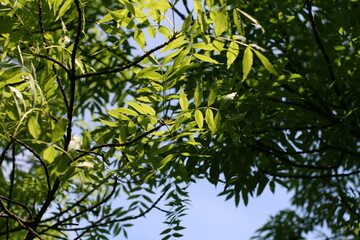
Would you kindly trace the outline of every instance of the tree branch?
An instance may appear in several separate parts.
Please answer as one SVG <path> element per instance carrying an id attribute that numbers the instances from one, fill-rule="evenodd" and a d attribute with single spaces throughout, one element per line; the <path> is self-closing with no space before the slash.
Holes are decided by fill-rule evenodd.
<path id="1" fill-rule="evenodd" d="M 144 216 L 156 207 L 156 206 L 165 195 L 167 191 L 168 190 L 164 190 L 164 191 L 160 197 L 145 211 L 135 216 L 131 216 L 118 219 L 114 219 L 103 223 L 99 223 L 102 221 L 114 215 L 114 213 L 113 213 L 106 215 L 94 222 L 90 225 L 86 227 L 73 229 L 63 229 L 66 231 L 73 231 L 84 230 L 81 234 L 74 239 L 75 240 L 79 239 L 92 228 L 110 224 L 116 222 L 121 222 L 125 221 L 134 220 L 136 219 Z"/>
<path id="2" fill-rule="evenodd" d="M 62 68 L 68 73 L 71 71 L 64 65 L 64 64 L 57 60 L 49 56 L 45 55 L 41 53 L 34 53 L 34 57 L 35 56 L 46 59 L 58 65 Z"/>
<path id="3" fill-rule="evenodd" d="M 149 134 L 150 134 L 156 131 L 166 124 L 165 122 L 160 122 L 160 124 L 152 129 L 148 131 L 147 131 L 140 135 L 134 138 L 127 142 L 123 143 L 115 143 L 103 144 L 96 146 L 93 147 L 88 150 L 85 151 L 81 154 L 73 158 L 73 161 L 75 161 L 80 158 L 86 155 L 90 152 L 93 152 L 94 150 L 106 147 L 118 147 L 127 146 L 131 144 L 136 142 Z"/>
<path id="4" fill-rule="evenodd" d="M 346 173 L 336 174 L 330 174 L 316 175 L 310 176 L 312 175 L 297 175 L 282 173 L 277 173 L 271 172 L 267 170 L 263 170 L 263 173 L 267 174 L 274 177 L 285 178 L 304 179 L 314 179 L 331 178 L 335 178 L 346 177 L 359 174 L 360 172 L 360 170 L 355 171 Z"/>
<path id="5" fill-rule="evenodd" d="M 48 195 L 50 194 L 51 190 L 50 175 L 47 166 L 45 162 L 37 152 L 32 148 L 20 140 L 16 138 L 13 138 L 14 140 L 15 141 L 28 150 L 39 160 L 44 169 L 45 173 L 46 180 L 48 189 Z"/>
<path id="6" fill-rule="evenodd" d="M 82 78 L 86 78 L 95 76 L 108 75 L 106 74 L 117 73 L 123 71 L 132 67 L 136 65 L 150 55 L 156 51 L 164 47 L 177 38 L 179 34 L 175 33 L 168 41 L 154 48 L 147 52 L 143 55 L 137 59 L 132 62 L 129 63 L 118 68 L 107 70 L 103 70 L 99 72 L 82 74 L 83 75 L 76 76 L 76 79 Z"/>
<path id="7" fill-rule="evenodd" d="M 33 235 L 38 238 L 42 240 L 44 239 L 34 230 L 30 227 L 25 225 L 27 224 L 24 223 L 32 223 L 32 221 L 24 219 L 14 214 L 6 208 L 4 204 L 0 198 L 0 206 L 7 215 L 11 218 L 17 221 L 21 227 L 25 229 Z"/>
<path id="8" fill-rule="evenodd" d="M 108 201 L 112 197 L 115 192 L 117 185 L 117 180 L 116 178 L 113 184 L 113 188 L 109 195 L 104 198 L 103 200 L 92 206 L 76 213 L 77 214 L 68 217 L 60 221 L 58 221 L 53 225 L 41 231 L 41 235 L 42 234 L 51 229 L 55 229 L 59 226 L 79 216 L 92 210 L 97 208 Z"/>

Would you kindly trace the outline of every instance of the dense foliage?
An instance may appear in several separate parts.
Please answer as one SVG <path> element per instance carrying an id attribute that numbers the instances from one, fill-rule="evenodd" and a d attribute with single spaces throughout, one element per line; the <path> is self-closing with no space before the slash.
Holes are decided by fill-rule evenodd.
<path id="1" fill-rule="evenodd" d="M 268 187 L 274 192 L 279 183 L 291 192 L 293 209 L 286 209 L 270 219 L 257 233 L 254 239 L 300 239 L 320 226 L 327 228 L 330 235 L 323 239 L 359 239 L 360 217 L 359 201 L 360 137 L 359 113 L 360 99 L 359 65 L 360 7 L 358 0 L 295 0 L 264 0 L 256 1 L 234 0 L 171 0 L 92 0 L 2 0 L 0 6 L 0 87 L 1 91 L 0 114 L 0 238 L 5 239 L 68 239 L 70 233 L 75 239 L 107 239 L 112 235 L 127 235 L 126 229 L 137 219 L 156 209 L 166 212 L 165 228 L 161 235 L 164 240 L 181 237 L 181 219 L 187 212 L 189 200 L 186 188 L 200 178 L 205 178 L 213 184 L 224 184 L 223 196 L 245 204 Z"/>

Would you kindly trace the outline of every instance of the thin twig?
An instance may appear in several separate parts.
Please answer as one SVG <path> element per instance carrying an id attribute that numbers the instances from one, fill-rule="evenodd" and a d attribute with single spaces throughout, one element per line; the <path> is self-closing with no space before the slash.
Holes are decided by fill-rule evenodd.
<path id="1" fill-rule="evenodd" d="M 270 175 L 274 177 L 285 178 L 306 179 L 314 179 L 331 178 L 335 178 L 346 177 L 359 174 L 360 172 L 360 170 L 355 171 L 346 173 L 336 174 L 331 174 L 313 175 L 298 175 L 282 173 L 276 173 L 265 170 L 264 169 L 263 173 Z"/>
<path id="2" fill-rule="evenodd" d="M 92 206 L 81 211 L 77 212 L 77 213 L 62 220 L 57 222 L 53 225 L 41 231 L 41 234 L 51 229 L 55 229 L 59 226 L 77 217 L 90 211 L 99 207 L 103 204 L 107 202 L 112 197 L 116 190 L 117 184 L 117 180 L 116 178 L 113 184 L 113 188 L 109 195 L 104 198 L 103 200 Z"/>
<path id="3" fill-rule="evenodd" d="M 32 148 L 20 140 L 16 138 L 13 138 L 14 140 L 15 141 L 28 150 L 39 160 L 44 169 L 45 173 L 46 180 L 48 189 L 48 195 L 49 195 L 51 190 L 50 175 L 48 169 L 48 168 L 45 162 L 39 154 Z"/>
<path id="4" fill-rule="evenodd" d="M 0 199 L 2 199 L 12 203 L 19 206 L 23 208 L 28 212 L 30 220 L 31 218 L 32 220 L 32 214 L 28 207 L 23 204 L 18 202 L 14 200 L 0 195 Z"/>
<path id="5" fill-rule="evenodd" d="M 91 152 L 97 149 L 98 149 L 106 147 L 120 147 L 127 146 L 131 144 L 136 142 L 146 136 L 156 131 L 166 124 L 167 123 L 161 122 L 159 125 L 148 131 L 147 131 L 140 135 L 134 138 L 127 142 L 123 143 L 113 143 L 103 144 L 96 146 L 93 147 L 88 150 L 85 151 L 81 154 L 73 158 L 73 161 L 75 161 L 80 158 L 88 154 L 88 152 Z"/>
<path id="6" fill-rule="evenodd" d="M 167 45 L 171 42 L 175 40 L 179 35 L 175 33 L 168 41 L 150 50 L 140 57 L 132 62 L 129 63 L 118 68 L 107 70 L 105 70 L 93 73 L 88 73 L 76 76 L 76 79 L 82 78 L 86 78 L 95 76 L 108 75 L 106 74 L 117 73 L 123 71 L 132 67 L 136 65 L 144 59 L 156 51 L 159 50 Z"/>
<path id="7" fill-rule="evenodd" d="M 31 232 L 31 234 L 40 239 L 43 240 L 43 238 L 34 230 L 30 227 L 25 225 L 24 223 L 31 223 L 32 221 L 27 220 L 20 217 L 16 215 L 7 209 L 1 199 L 0 200 L 0 206 L 7 215 L 18 222 L 20 226 L 30 232 Z"/>
<path id="8" fill-rule="evenodd" d="M 67 72 L 69 73 L 70 71 L 64 64 L 57 60 L 49 56 L 45 55 L 41 53 L 34 53 L 35 56 L 46 59 L 58 65 L 62 68 Z"/>
<path id="9" fill-rule="evenodd" d="M 135 216 L 123 217 L 125 218 L 118 219 L 114 219 L 103 223 L 99 223 L 102 221 L 114 215 L 114 213 L 109 214 L 92 223 L 92 224 L 86 227 L 74 229 L 68 229 L 68 231 L 73 231 L 84 230 L 81 234 L 77 236 L 74 240 L 80 239 L 83 235 L 91 229 L 95 227 L 97 227 L 110 224 L 116 222 L 121 222 L 125 221 L 134 220 L 136 219 L 144 216 L 156 207 L 156 206 L 165 195 L 167 191 L 168 190 L 164 190 L 164 191 L 160 197 L 145 211 Z"/>

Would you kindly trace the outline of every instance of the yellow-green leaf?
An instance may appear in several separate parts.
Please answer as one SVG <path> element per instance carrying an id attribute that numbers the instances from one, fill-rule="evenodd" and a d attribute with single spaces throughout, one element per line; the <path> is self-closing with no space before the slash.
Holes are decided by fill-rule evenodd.
<path id="1" fill-rule="evenodd" d="M 132 107 L 138 112 L 141 114 L 147 114 L 147 110 L 144 109 L 144 108 L 137 104 L 133 102 L 125 101 L 126 103 Z"/>
<path id="2" fill-rule="evenodd" d="M 242 80 L 244 81 L 249 73 L 252 67 L 253 61 L 253 54 L 250 47 L 247 47 L 245 50 L 243 60 L 242 62 L 243 76 Z"/>
<path id="3" fill-rule="evenodd" d="M 199 54 L 194 54 L 195 57 L 203 61 L 212 63 L 219 64 L 219 62 L 214 59 L 211 58 L 207 56 Z"/>
<path id="4" fill-rule="evenodd" d="M 231 68 L 230 67 L 236 59 L 239 53 L 239 48 L 238 44 L 234 41 L 233 40 L 230 44 L 226 54 L 227 60 L 227 68 Z"/>
<path id="5" fill-rule="evenodd" d="M 201 84 L 197 84 L 195 90 L 194 95 L 194 99 L 195 107 L 197 107 L 201 105 L 202 97 L 203 97 Z"/>
<path id="6" fill-rule="evenodd" d="M 202 128 L 203 127 L 203 123 L 204 119 L 202 112 L 200 110 L 196 109 L 195 112 L 195 120 L 199 128 Z"/>
<path id="7" fill-rule="evenodd" d="M 277 71 L 275 69 L 268 59 L 262 54 L 258 51 L 254 49 L 252 50 L 254 51 L 256 55 L 262 63 L 265 68 L 271 73 L 275 75 L 278 75 Z"/>
<path id="8" fill-rule="evenodd" d="M 150 115 L 155 116 L 156 114 L 155 110 L 150 106 L 146 104 L 142 103 L 140 103 L 141 107 L 146 111 L 146 113 Z"/>
<path id="9" fill-rule="evenodd" d="M 214 133 L 216 129 L 216 126 L 212 110 L 209 108 L 207 108 L 205 114 L 205 120 L 208 126 L 211 131 L 212 132 Z"/>
<path id="10" fill-rule="evenodd" d="M 56 156 L 56 151 L 54 147 L 53 146 L 49 146 L 48 149 L 47 147 L 43 153 L 43 159 L 47 161 L 49 164 L 52 163 Z"/>
<path id="11" fill-rule="evenodd" d="M 118 111 L 118 109 L 113 109 L 111 110 L 107 110 L 107 113 L 111 116 L 119 120 L 128 120 L 130 119 L 126 116 L 120 113 L 122 112 Z"/>
<path id="12" fill-rule="evenodd" d="M 55 126 L 54 130 L 53 128 L 52 136 L 51 138 L 53 143 L 55 143 L 61 140 L 65 134 L 68 122 L 68 119 L 63 118 L 59 120 Z"/>
<path id="13" fill-rule="evenodd" d="M 185 111 L 188 110 L 188 100 L 186 95 L 183 89 L 181 87 L 180 92 L 179 101 L 181 109 Z"/>
<path id="14" fill-rule="evenodd" d="M 28 128 L 31 135 L 33 137 L 36 139 L 38 139 L 41 133 L 41 129 L 39 124 L 38 121 L 38 117 L 36 116 L 31 116 L 28 121 Z"/>
<path id="15" fill-rule="evenodd" d="M 218 86 L 216 82 L 211 86 L 210 91 L 208 98 L 208 106 L 210 106 L 216 101 L 218 93 Z"/>
<path id="16" fill-rule="evenodd" d="M 141 48 L 143 49 L 145 46 L 146 41 L 145 40 L 145 35 L 142 30 L 139 30 L 134 33 L 134 38 L 136 42 L 140 47 Z"/>
<path id="17" fill-rule="evenodd" d="M 217 11 L 219 12 L 215 12 L 215 16 L 214 27 L 215 35 L 218 36 L 219 36 L 224 32 L 228 30 L 228 18 L 227 11 Z"/>

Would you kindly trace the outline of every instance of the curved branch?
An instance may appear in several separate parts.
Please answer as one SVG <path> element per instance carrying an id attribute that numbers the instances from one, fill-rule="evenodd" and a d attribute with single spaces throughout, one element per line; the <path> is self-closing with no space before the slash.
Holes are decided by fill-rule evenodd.
<path id="1" fill-rule="evenodd" d="M 106 202 L 112 197 L 116 190 L 117 184 L 117 180 L 116 178 L 113 184 L 113 188 L 109 195 L 104 198 L 103 200 L 92 206 L 76 213 L 77 214 L 68 217 L 62 220 L 57 222 L 53 225 L 41 231 L 41 234 L 45 233 L 47 231 L 52 229 L 56 229 L 58 226 L 63 224 L 79 216 L 92 210 L 97 208 Z"/>
<path id="2" fill-rule="evenodd" d="M 171 42 L 175 40 L 179 35 L 178 33 L 175 33 L 168 41 L 150 50 L 136 60 L 134 60 L 134 61 L 122 66 L 121 67 L 109 70 L 104 70 L 99 72 L 82 74 L 83 75 L 76 76 L 76 79 L 97 76 L 105 75 L 113 73 L 117 73 L 123 71 L 132 67 L 136 65 L 156 51 L 159 50 L 167 45 Z"/>
<path id="3" fill-rule="evenodd" d="M 305 179 L 314 179 L 333 178 L 339 178 L 346 177 L 359 174 L 360 172 L 360 170 L 355 171 L 346 173 L 336 174 L 330 174 L 316 175 L 310 176 L 312 175 L 297 175 L 282 173 L 277 173 L 271 172 L 267 170 L 263 170 L 263 173 L 274 177 L 285 178 Z"/>
<path id="4" fill-rule="evenodd" d="M 32 219 L 32 214 L 28 207 L 27 206 L 12 199 L 10 199 L 1 195 L 0 194 L 0 199 L 5 200 L 21 207 L 27 211 L 29 215 L 29 218 Z"/>
<path id="5" fill-rule="evenodd" d="M 46 180 L 48 189 L 48 195 L 50 194 L 51 190 L 50 175 L 47 166 L 45 162 L 37 152 L 32 148 L 20 140 L 16 138 L 12 138 L 15 139 L 13 140 L 19 143 L 20 145 L 24 147 L 32 153 L 40 162 L 44 169 L 45 173 Z"/>
<path id="6" fill-rule="evenodd" d="M 94 150 L 106 147 L 118 147 L 127 146 L 131 144 L 136 142 L 149 134 L 150 134 L 156 131 L 166 124 L 165 122 L 160 122 L 160 124 L 152 129 L 148 131 L 147 131 L 140 135 L 134 138 L 127 142 L 123 143 L 114 143 L 104 144 L 96 146 L 93 147 L 88 150 L 85 151 L 81 154 L 73 158 L 73 161 L 75 161 L 80 158 L 88 154 L 88 153 L 92 153 Z"/>
<path id="7" fill-rule="evenodd" d="M 25 224 L 26 223 L 31 223 L 34 221 L 27 220 L 20 217 L 16 215 L 7 209 L 3 203 L 1 199 L 0 200 L 0 206 L 7 215 L 11 218 L 17 221 L 21 227 L 25 229 L 30 233 L 36 237 L 42 240 L 44 239 L 33 229 Z"/>
<path id="8" fill-rule="evenodd" d="M 71 231 L 84 230 L 81 234 L 74 239 L 75 240 L 79 239 L 92 228 L 101 226 L 106 225 L 117 222 L 121 222 L 125 221 L 134 220 L 141 217 L 145 216 L 148 213 L 153 209 L 157 207 L 156 206 L 165 195 L 167 191 L 166 189 L 157 200 L 145 211 L 135 216 L 131 216 L 118 219 L 114 219 L 106 222 L 100 223 L 102 221 L 114 215 L 114 213 L 109 214 L 101 218 L 94 222 L 90 225 L 86 227 L 73 229 L 67 229 L 67 231 Z"/>
<path id="9" fill-rule="evenodd" d="M 70 73 L 70 71 L 64 64 L 57 60 L 49 56 L 45 55 L 41 53 L 34 53 L 35 56 L 46 59 L 58 65 L 62 68 L 68 73 Z"/>

